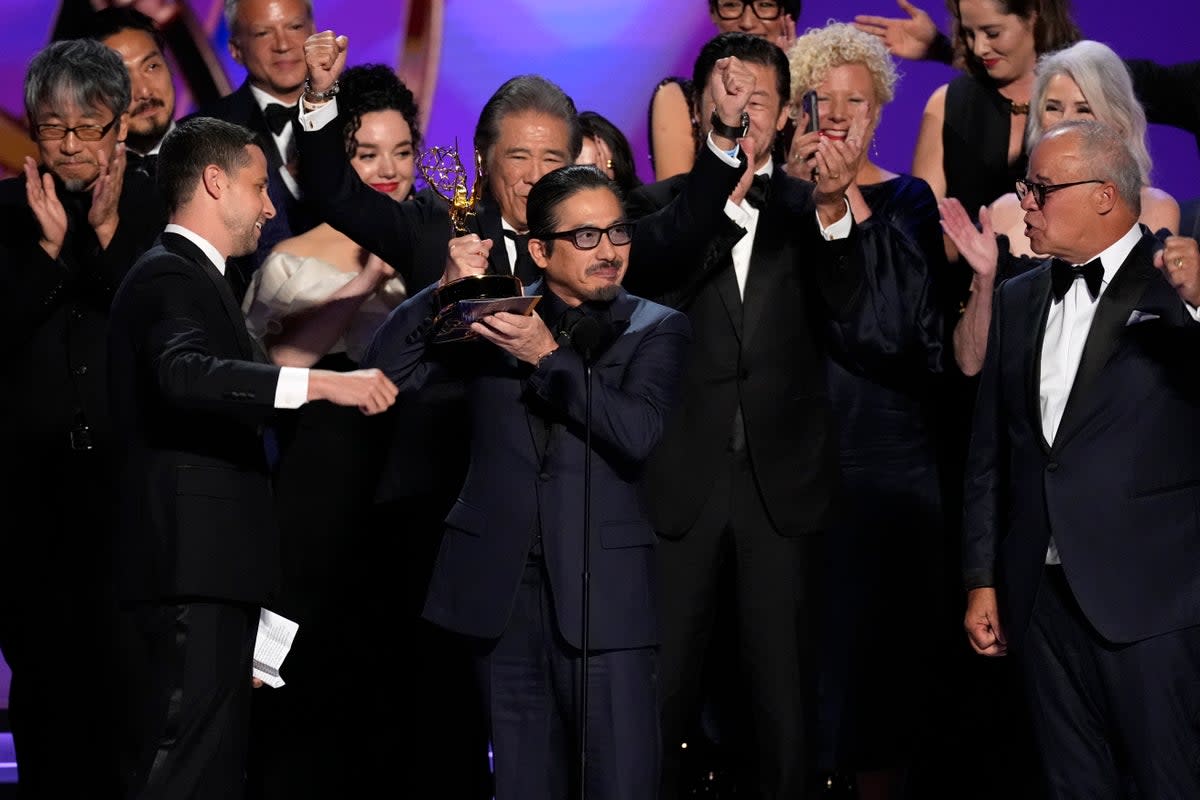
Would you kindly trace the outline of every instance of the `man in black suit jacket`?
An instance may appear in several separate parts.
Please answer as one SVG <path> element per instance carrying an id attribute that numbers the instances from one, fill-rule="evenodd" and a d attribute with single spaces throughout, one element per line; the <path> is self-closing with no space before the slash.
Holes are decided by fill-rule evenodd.
<path id="1" fill-rule="evenodd" d="M 0 502 L 15 513 L 25 509 L 35 522 L 0 525 L 0 647 L 12 669 L 10 718 L 19 764 L 22 797 L 113 797 L 117 781 L 110 725 L 116 709 L 109 650 L 115 637 L 116 608 L 109 565 L 116 503 L 111 460 L 113 441 L 107 393 L 105 339 L 113 293 L 131 265 L 151 243 L 165 220 L 145 177 L 127 169 L 123 145 L 130 94 L 129 76 L 118 55 L 94 40 L 50 44 L 31 61 L 25 83 L 29 124 L 42 167 L 27 158 L 23 175 L 0 182 L 0 293 L 6 305 L 0 326 L 8 348 L 0 370 Z"/>
<path id="2" fill-rule="evenodd" d="M 139 259 L 116 293 L 109 336 L 110 380 L 116 433 L 122 444 L 120 470 L 119 586 L 138 637 L 125 666 L 132 699 L 127 713 L 134 736 L 127 769 L 129 798 L 235 798 L 242 797 L 252 656 L 260 607 L 269 602 L 278 573 L 278 546 L 261 424 L 276 408 L 294 408 L 312 400 L 326 400 L 374 414 L 394 403 L 396 387 L 375 369 L 343 373 L 271 366 L 251 342 L 238 303 L 221 274 L 227 258 L 253 251 L 263 224 L 274 213 L 267 192 L 267 162 L 252 131 L 219 120 L 201 117 L 181 124 L 163 142 L 158 178 L 171 215 L 159 244 Z"/>
<path id="3" fill-rule="evenodd" d="M 296 174 L 296 117 L 306 75 L 304 42 L 314 29 L 311 0 L 233 0 L 225 3 L 225 18 L 229 36 L 229 50 L 234 59 L 246 69 L 247 77 L 237 90 L 200 108 L 193 116 L 209 116 L 242 125 L 259 135 L 261 146 L 268 159 L 270 184 L 269 193 L 277 214 L 265 226 L 254 255 L 233 262 L 234 269 L 227 276 L 240 302 L 254 272 L 279 241 L 307 231 L 318 222 L 310 203 L 305 203 Z"/>
<path id="4" fill-rule="evenodd" d="M 1136 784 L 1138 797 L 1199 797 L 1200 707 L 1200 525 L 1196 520 L 1200 494 L 1200 384 L 1195 357 L 1200 339 L 1200 254 L 1195 239 L 1169 237 L 1164 248 L 1138 224 L 1140 182 L 1136 165 L 1120 135 L 1093 121 L 1057 124 L 1034 148 L 1020 195 L 1033 251 L 1056 257 L 1030 272 L 1007 281 L 998 291 L 976 408 L 965 483 L 964 576 L 969 591 L 965 627 L 974 650 L 994 657 L 1012 649 L 1025 677 L 1036 735 L 1052 797 L 1119 797 Z"/>
<path id="5" fill-rule="evenodd" d="M 648 465 L 644 496 L 660 537 L 665 632 L 662 659 L 664 754 L 663 800 L 677 798 L 682 741 L 690 739 L 698 718 L 706 656 L 726 649 L 713 644 L 716 617 L 732 616 L 737 629 L 736 658 L 748 702 L 750 731 L 732 737 L 746 746 L 745 787 L 755 797 L 800 798 L 805 792 L 812 669 L 809 662 L 812 572 L 821 568 L 822 541 L 836 470 L 835 442 L 825 386 L 825 345 L 819 331 L 830 319 L 851 313 L 863 292 L 861 267 L 848 262 L 849 242 L 825 239 L 854 233 L 845 195 L 866 121 L 859 118 L 846 142 L 812 139 L 821 178 L 815 187 L 785 175 L 770 162 L 771 143 L 786 121 L 790 79 L 786 59 L 776 46 L 748 34 L 725 33 L 708 42 L 697 59 L 694 81 L 708 136 L 690 173 L 636 190 L 631 206 L 666 207 L 638 221 L 628 287 L 687 311 L 696 335 L 684 376 L 683 404 Z M 737 605 L 727 615 L 718 610 L 719 587 L 728 580 Z M 749 169 L 723 151 L 736 151 L 741 142 Z M 745 111 L 748 139 L 737 123 Z"/>
<path id="6" fill-rule="evenodd" d="M 655 647 L 660 639 L 653 529 L 642 512 L 636 488 L 644 460 L 659 439 L 674 399 L 690 328 L 684 315 L 626 293 L 620 286 L 629 250 L 630 231 L 613 183 L 591 166 L 568 166 L 545 175 L 529 194 L 530 252 L 547 277 L 528 288 L 541 299 L 533 316 L 496 313 L 471 326 L 483 342 L 443 346 L 472 348 L 452 377 L 466 383 L 468 412 L 457 424 L 471 431 L 471 468 L 450 514 L 423 612 L 427 620 L 474 641 L 476 670 L 489 718 L 495 761 L 496 797 L 548 800 L 570 796 L 579 785 L 580 669 L 588 658 L 587 796 L 612 800 L 653 800 L 658 782 L 658 727 Z M 415 390 L 446 373 L 441 357 L 420 330 L 435 305 L 432 285 L 406 301 L 379 330 L 363 363 L 378 365 L 405 390 Z M 445 281 L 488 270 L 488 246 L 466 235 L 450 242 Z M 584 365 L 591 362 L 591 439 L 587 432 L 588 373 Z M 585 538 L 585 498 L 590 490 L 590 539 Z"/>

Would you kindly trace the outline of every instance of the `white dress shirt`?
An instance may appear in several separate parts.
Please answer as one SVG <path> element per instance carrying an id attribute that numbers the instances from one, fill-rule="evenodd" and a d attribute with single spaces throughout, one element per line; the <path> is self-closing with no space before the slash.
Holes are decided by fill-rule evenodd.
<path id="1" fill-rule="evenodd" d="M 272 135 L 282 162 L 280 169 L 280 174 L 287 188 L 294 198 L 300 199 L 302 193 L 298 182 L 287 167 L 291 156 L 294 152 L 296 144 L 293 140 L 295 135 L 292 125 L 285 125 L 281 133 Z M 264 115 L 267 105 L 272 104 L 289 105 L 251 85 L 251 93 Z"/>
<path id="2" fill-rule="evenodd" d="M 743 199 L 738 205 L 727 199 L 725 205 L 725 213 L 734 222 L 746 230 L 746 234 L 740 238 L 731 251 L 731 255 L 740 296 L 744 296 L 744 290 L 760 211 Z M 818 214 L 817 220 L 822 236 L 827 240 L 842 239 L 848 237 L 852 226 L 852 218 L 847 200 L 846 207 L 847 213 L 828 227 L 822 225 Z M 710 133 L 706 143 L 709 149 L 730 166 L 741 166 L 737 157 L 738 147 L 731 151 L 725 151 L 716 146 Z M 755 174 L 773 175 L 773 161 L 769 160 L 764 166 L 756 170 Z"/>
<path id="3" fill-rule="evenodd" d="M 309 372 L 307 368 L 281 367 L 274 400 L 274 408 L 297 409 L 307 401 Z M 225 274 L 225 260 L 215 246 L 203 237 L 187 228 L 172 222 L 165 227 L 164 232 L 177 234 L 193 243 L 205 254 L 216 269 L 223 275 Z"/>

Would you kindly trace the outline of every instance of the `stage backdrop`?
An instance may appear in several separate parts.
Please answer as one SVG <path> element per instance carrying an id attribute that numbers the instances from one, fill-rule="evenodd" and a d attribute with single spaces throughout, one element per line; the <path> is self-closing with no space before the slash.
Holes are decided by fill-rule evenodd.
<path id="1" fill-rule="evenodd" d="M 571 94 L 580 110 L 597 110 L 624 130 L 632 143 L 643 180 L 652 178 L 647 152 L 646 109 L 652 90 L 664 75 L 689 75 L 696 51 L 715 31 L 702 0 L 599 0 L 565 3 L 560 0 L 374 0 L 315 0 L 316 25 L 350 36 L 350 63 L 380 62 L 395 66 L 420 92 L 428 143 L 470 142 L 479 109 L 498 84 L 518 73 L 540 73 L 556 81 Z M 1105 42 L 1124 55 L 1172 63 L 1198 57 L 1190 24 L 1192 16 L 1178 0 L 1144 0 L 1136 6 L 1076 0 L 1076 17 L 1085 35 Z M 4 23 L 0 28 L 0 162 L 11 170 L 31 148 L 24 132 L 21 82 L 30 57 L 49 40 L 60 10 L 51 0 L 0 0 Z M 955 74 L 945 66 L 903 62 L 897 95 L 886 111 L 877 138 L 880 164 L 896 171 L 908 170 L 924 102 L 932 91 Z M 135 0 L 138 7 L 195 31 L 223 81 L 236 88 L 245 74 L 228 56 L 220 0 Z M 1195 138 L 1175 130 L 1153 125 L 1151 150 L 1156 162 L 1154 181 L 1182 201 L 1200 195 L 1200 161 Z M 833 19 L 848 20 L 856 13 L 896 14 L 892 0 L 805 0 L 800 29 Z M 63 14 L 92 5 L 103 5 L 109 0 L 63 0 Z M 946 13 L 941 2 L 927 0 L 924 6 L 945 27 Z M 0 705 L 7 700 L 7 676 L 0 661 Z M 191 95 L 182 86 L 180 115 L 192 109 Z"/>

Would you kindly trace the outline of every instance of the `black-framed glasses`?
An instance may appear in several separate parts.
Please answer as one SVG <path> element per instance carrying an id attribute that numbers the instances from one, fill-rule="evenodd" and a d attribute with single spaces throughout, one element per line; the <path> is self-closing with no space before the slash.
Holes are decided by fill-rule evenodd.
<path id="1" fill-rule="evenodd" d="M 119 117 L 114 117 L 110 122 L 103 126 L 93 125 L 84 125 L 69 127 L 53 124 L 43 124 L 35 126 L 35 131 L 38 139 L 44 141 L 55 141 L 64 139 L 68 134 L 72 133 L 81 141 L 100 141 L 118 121 Z"/>
<path id="2" fill-rule="evenodd" d="M 776 0 L 716 0 L 716 10 L 719 18 L 727 20 L 739 19 L 744 13 L 746 7 L 750 7 L 755 15 L 761 20 L 773 20 L 779 17 L 782 11 L 781 3 Z"/>
<path id="3" fill-rule="evenodd" d="M 1092 179 L 1056 184 L 1044 184 L 1031 181 L 1027 179 L 1017 179 L 1015 183 L 1016 191 L 1019 201 L 1023 201 L 1027 194 L 1032 191 L 1037 208 L 1041 208 L 1044 204 L 1047 195 L 1058 190 L 1074 186 L 1092 183 L 1105 183 L 1106 181 L 1099 179 Z"/>
<path id="4" fill-rule="evenodd" d="M 594 249 L 600 244 L 602 236 L 606 233 L 612 246 L 622 246 L 631 243 L 634 227 L 634 222 L 619 222 L 603 229 L 592 227 L 582 227 L 566 231 L 537 235 L 531 234 L 531 238 L 544 240 L 555 239 L 569 239 L 578 250 L 589 250 Z"/>

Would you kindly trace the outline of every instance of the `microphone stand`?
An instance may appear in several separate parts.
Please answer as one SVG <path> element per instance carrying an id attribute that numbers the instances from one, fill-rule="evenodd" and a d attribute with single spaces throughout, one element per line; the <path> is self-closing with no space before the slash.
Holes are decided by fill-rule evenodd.
<path id="1" fill-rule="evenodd" d="M 584 354 L 585 388 L 584 484 L 583 501 L 583 562 L 581 579 L 582 591 L 581 669 L 580 710 L 579 726 L 580 754 L 579 765 L 580 773 L 579 800 L 586 800 L 588 698 L 589 694 L 589 630 L 590 608 L 590 533 L 591 477 L 592 364 L 589 352 Z"/>
<path id="2" fill-rule="evenodd" d="M 582 316 L 571 328 L 568 335 L 572 347 L 582 359 L 585 377 L 584 452 L 583 531 L 583 558 L 581 578 L 582 605 L 581 636 L 581 674 L 579 725 L 579 800 L 586 800 L 588 699 L 589 693 L 590 568 L 592 429 L 592 366 L 595 354 L 602 341 L 604 333 L 600 323 L 594 317 Z"/>

